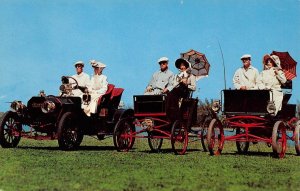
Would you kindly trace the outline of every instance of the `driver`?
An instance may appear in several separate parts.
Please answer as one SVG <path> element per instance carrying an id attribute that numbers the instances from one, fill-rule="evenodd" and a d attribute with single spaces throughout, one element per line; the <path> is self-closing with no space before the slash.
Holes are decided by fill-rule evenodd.
<path id="1" fill-rule="evenodd" d="M 93 60 L 90 62 L 94 70 L 94 74 L 91 79 L 90 84 L 88 88 L 88 90 L 91 96 L 91 100 L 89 104 L 82 107 L 84 107 L 84 111 L 89 117 L 91 114 L 92 113 L 96 113 L 98 100 L 100 96 L 105 94 L 108 88 L 108 85 L 107 76 L 103 75 L 102 72 L 106 65 L 100 62 Z"/>
<path id="2" fill-rule="evenodd" d="M 78 97 L 82 97 L 83 93 L 85 88 L 89 88 L 88 87 L 90 83 L 90 79 L 89 75 L 83 72 L 84 64 L 82 61 L 77 61 L 74 65 L 76 70 L 76 74 L 72 76 L 78 83 L 78 86 L 73 87 L 75 88 L 72 92 L 74 96 Z M 69 79 L 73 81 L 75 80 Z"/>
<path id="3" fill-rule="evenodd" d="M 237 69 L 234 75 L 233 80 L 233 84 L 236 89 L 240 90 L 244 90 L 257 89 L 256 81 L 259 75 L 259 73 L 257 69 L 251 65 L 251 56 L 250 54 L 246 54 L 242 56 L 241 59 L 243 66 Z"/>

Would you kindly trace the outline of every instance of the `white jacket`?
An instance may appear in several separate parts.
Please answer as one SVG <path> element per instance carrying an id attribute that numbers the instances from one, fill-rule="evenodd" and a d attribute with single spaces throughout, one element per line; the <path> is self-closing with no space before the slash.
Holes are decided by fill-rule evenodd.
<path id="1" fill-rule="evenodd" d="M 72 77 L 78 82 L 78 86 L 87 87 L 89 87 L 90 82 L 90 78 L 89 75 L 83 72 L 82 73 L 73 75 Z M 79 97 L 83 95 L 83 92 L 81 90 L 77 89 L 76 89 L 71 92 L 75 95 L 73 96 L 79 96 Z"/>
<path id="2" fill-rule="evenodd" d="M 250 65 L 248 69 L 246 70 L 242 67 L 236 70 L 236 71 L 233 78 L 233 84 L 236 89 L 240 89 L 242 85 L 243 86 L 246 86 L 247 89 L 257 89 L 256 83 L 257 77 L 258 79 L 259 74 L 258 70 L 254 67 Z"/>

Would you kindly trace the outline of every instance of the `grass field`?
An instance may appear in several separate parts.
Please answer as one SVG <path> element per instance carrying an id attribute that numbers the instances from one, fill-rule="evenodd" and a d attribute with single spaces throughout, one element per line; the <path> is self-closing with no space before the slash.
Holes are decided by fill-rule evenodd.
<path id="1" fill-rule="evenodd" d="M 300 157 L 295 156 L 294 148 L 290 146 L 284 159 L 280 160 L 271 157 L 271 149 L 264 144 L 251 145 L 249 155 L 237 155 L 234 143 L 226 142 L 222 155 L 217 157 L 210 157 L 207 152 L 203 152 L 199 142 L 190 142 L 187 154 L 183 156 L 177 156 L 172 153 L 168 139 L 164 141 L 162 153 L 150 153 L 147 140 L 143 139 L 137 140 L 132 151 L 125 153 L 115 151 L 111 138 L 100 141 L 90 137 L 86 137 L 78 151 L 67 152 L 58 150 L 57 141 L 39 141 L 22 139 L 18 147 L 14 149 L 0 149 L 0 191 L 19 190 L 125 190 L 231 190 L 300 190 Z"/>

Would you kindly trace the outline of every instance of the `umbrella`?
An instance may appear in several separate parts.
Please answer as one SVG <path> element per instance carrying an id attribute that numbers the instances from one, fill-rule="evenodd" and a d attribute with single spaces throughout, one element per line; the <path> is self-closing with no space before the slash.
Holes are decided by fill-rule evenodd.
<path id="1" fill-rule="evenodd" d="M 281 63 L 281 67 L 285 74 L 285 75 L 288 80 L 291 80 L 297 76 L 296 73 L 296 68 L 297 62 L 292 58 L 288 52 L 280 52 L 274 51 L 270 54 L 273 55 L 275 55 L 279 57 Z"/>
<path id="2" fill-rule="evenodd" d="M 187 52 L 183 53 L 181 53 L 181 58 L 182 58 L 190 62 L 191 66 L 191 73 L 196 76 L 197 81 L 198 80 L 204 77 L 207 77 L 209 72 L 210 66 L 210 65 L 204 54 L 203 54 L 192 49 Z"/>

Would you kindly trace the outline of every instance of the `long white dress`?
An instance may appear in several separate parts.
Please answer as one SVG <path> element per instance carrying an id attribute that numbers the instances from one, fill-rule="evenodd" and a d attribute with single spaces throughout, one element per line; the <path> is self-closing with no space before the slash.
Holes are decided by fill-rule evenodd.
<path id="1" fill-rule="evenodd" d="M 84 110 L 87 115 L 90 116 L 91 113 L 96 113 L 98 100 L 100 96 L 105 94 L 108 88 L 108 85 L 107 78 L 105 75 L 101 74 L 102 75 L 96 75 L 92 76 L 89 87 L 89 92 L 91 96 L 91 101 L 89 105 L 84 106 Z"/>
<path id="2" fill-rule="evenodd" d="M 273 67 L 268 70 L 263 70 L 260 74 L 257 80 L 257 83 L 258 89 L 264 89 L 271 90 L 272 92 L 270 95 L 270 100 L 274 101 L 276 109 L 275 114 L 276 115 L 278 111 L 280 111 L 282 107 L 283 93 L 281 88 L 281 84 L 283 84 L 286 82 L 286 78 L 282 70 L 279 70 L 277 74 L 275 74 L 274 69 L 275 71 L 274 67 Z"/>

